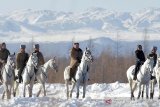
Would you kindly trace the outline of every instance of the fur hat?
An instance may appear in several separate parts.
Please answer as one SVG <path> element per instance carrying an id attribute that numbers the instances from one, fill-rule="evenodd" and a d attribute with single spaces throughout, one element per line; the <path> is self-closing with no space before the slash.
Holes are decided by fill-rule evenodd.
<path id="1" fill-rule="evenodd" d="M 74 42 L 74 45 L 79 45 L 79 43 L 78 42 Z"/>
<path id="2" fill-rule="evenodd" d="M 25 49 L 26 47 L 26 45 L 20 45 L 21 50 L 22 49 Z"/>
<path id="3" fill-rule="evenodd" d="M 35 44 L 34 47 L 35 49 L 39 49 L 39 44 Z"/>

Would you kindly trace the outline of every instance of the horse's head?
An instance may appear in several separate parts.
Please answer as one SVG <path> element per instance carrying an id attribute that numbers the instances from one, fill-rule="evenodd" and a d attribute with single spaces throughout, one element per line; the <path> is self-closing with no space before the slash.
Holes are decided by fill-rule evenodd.
<path id="1" fill-rule="evenodd" d="M 56 63 L 56 57 L 55 57 L 49 61 L 51 62 L 49 63 L 51 68 L 57 72 L 58 72 L 58 67 Z"/>
<path id="2" fill-rule="evenodd" d="M 149 57 L 148 55 L 146 62 L 147 68 L 148 68 L 150 72 L 153 71 L 153 70 L 154 66 L 153 68 L 154 62 L 154 58 L 153 57 Z"/>
<path id="3" fill-rule="evenodd" d="M 87 49 L 86 47 L 86 49 L 83 54 L 83 57 L 85 61 L 89 62 L 93 62 L 93 57 L 91 52 L 88 47 Z"/>
<path id="4" fill-rule="evenodd" d="M 11 66 L 12 69 L 15 69 L 15 53 L 10 55 L 9 55 L 7 59 L 7 63 Z"/>
<path id="5" fill-rule="evenodd" d="M 35 68 L 38 68 L 38 60 L 37 53 L 32 53 L 30 57 L 31 63 Z"/>

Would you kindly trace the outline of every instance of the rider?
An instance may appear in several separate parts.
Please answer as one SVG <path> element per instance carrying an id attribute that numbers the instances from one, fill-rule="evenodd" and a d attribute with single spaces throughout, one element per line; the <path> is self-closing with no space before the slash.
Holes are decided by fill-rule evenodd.
<path id="1" fill-rule="evenodd" d="M 1 71 L 3 66 L 7 61 L 7 59 L 10 54 L 9 50 L 6 48 L 6 43 L 3 42 L 0 47 L 0 80 L 2 80 L 2 76 Z"/>
<path id="2" fill-rule="evenodd" d="M 151 53 L 147 56 L 152 57 L 153 57 L 154 61 L 154 63 L 153 67 L 155 67 L 157 62 L 157 55 L 156 50 L 157 52 L 157 47 L 155 46 L 153 46 Z M 152 70 L 151 75 L 151 79 L 154 79 L 155 78 L 154 73 Z"/>
<path id="3" fill-rule="evenodd" d="M 39 50 L 39 44 L 35 44 L 34 47 L 34 52 L 32 53 L 37 53 L 38 61 L 38 67 L 44 64 L 45 63 L 43 55 Z M 36 73 L 38 69 L 36 67 L 35 69 L 35 73 Z"/>
<path id="4" fill-rule="evenodd" d="M 19 83 L 23 82 L 22 81 L 22 76 L 21 75 L 24 68 L 25 67 L 29 57 L 28 53 L 25 52 L 25 50 L 26 46 L 24 45 L 20 45 L 20 51 L 17 55 L 16 60 L 16 68 L 18 71 L 18 75 Z"/>
<path id="5" fill-rule="evenodd" d="M 136 64 L 135 69 L 134 78 L 132 79 L 136 80 L 137 78 L 137 74 L 139 70 L 141 65 L 143 65 L 143 64 L 145 61 L 145 57 L 144 53 L 142 49 L 142 47 L 143 46 L 139 45 L 138 44 L 137 49 L 135 52 L 136 60 Z"/>
<path id="6" fill-rule="evenodd" d="M 80 64 L 83 53 L 83 52 L 79 47 L 79 43 L 75 42 L 77 43 L 74 43 L 72 48 L 70 52 L 71 61 L 70 62 L 70 68 L 71 66 L 70 71 L 70 79 L 69 79 L 71 82 L 72 77 L 75 81 L 75 76 L 78 65 Z"/>

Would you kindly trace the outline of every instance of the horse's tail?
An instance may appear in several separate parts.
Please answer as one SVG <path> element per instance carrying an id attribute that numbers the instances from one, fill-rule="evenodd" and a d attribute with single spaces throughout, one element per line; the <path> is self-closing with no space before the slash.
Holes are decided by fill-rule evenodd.
<path id="1" fill-rule="evenodd" d="M 64 71 L 64 80 L 68 80 L 70 78 L 70 74 L 69 76 L 70 72 L 70 68 L 72 67 L 68 66 L 67 66 Z"/>
<path id="2" fill-rule="evenodd" d="M 133 66 L 129 67 L 126 73 L 128 81 L 133 79 L 133 70 L 135 69 L 135 65 L 131 65 Z"/>

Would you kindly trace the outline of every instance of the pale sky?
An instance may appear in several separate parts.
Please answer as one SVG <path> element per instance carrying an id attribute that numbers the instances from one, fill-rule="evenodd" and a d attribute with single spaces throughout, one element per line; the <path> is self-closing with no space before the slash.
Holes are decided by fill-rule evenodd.
<path id="1" fill-rule="evenodd" d="M 11 11 L 23 9 L 30 9 L 43 10 L 47 10 L 64 11 L 80 11 L 85 10 L 88 8 L 95 7 L 99 7 L 104 8 L 109 10 L 122 11 L 132 11 L 130 12 L 141 10 L 145 8 L 149 8 L 151 7 L 156 8 L 160 8 L 160 0 L 0 0 L 0 13 L 10 12 Z"/>

